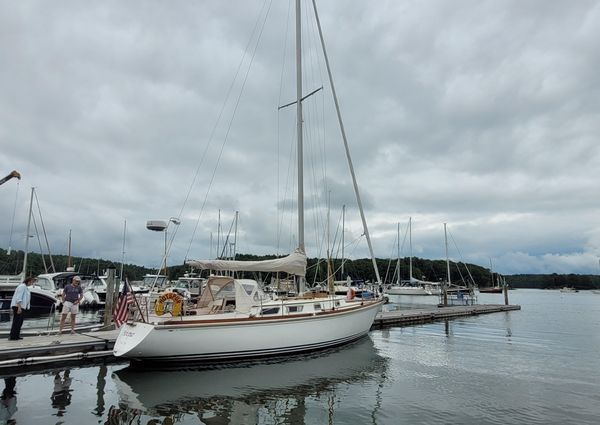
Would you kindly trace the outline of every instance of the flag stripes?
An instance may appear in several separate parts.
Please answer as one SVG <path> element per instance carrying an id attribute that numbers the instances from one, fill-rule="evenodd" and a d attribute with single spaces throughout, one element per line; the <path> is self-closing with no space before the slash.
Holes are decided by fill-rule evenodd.
<path id="1" fill-rule="evenodd" d="M 128 313 L 128 309 L 129 305 L 134 303 L 133 295 L 129 288 L 129 284 L 127 278 L 124 283 L 122 292 L 119 295 L 118 303 L 116 308 L 113 314 L 113 319 L 116 327 L 120 327 L 127 319 Z"/>

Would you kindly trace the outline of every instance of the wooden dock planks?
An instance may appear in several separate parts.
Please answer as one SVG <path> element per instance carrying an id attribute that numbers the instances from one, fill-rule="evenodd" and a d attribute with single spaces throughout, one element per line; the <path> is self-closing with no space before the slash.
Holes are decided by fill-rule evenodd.
<path id="1" fill-rule="evenodd" d="M 32 363 L 51 360 L 44 357 L 57 357 L 57 360 L 62 359 L 71 354 L 76 353 L 83 353 L 85 354 L 111 351 L 119 331 L 117 329 L 112 331 L 102 331 L 76 334 L 64 333 L 61 335 L 47 335 L 27 336 L 18 341 L 0 340 L 0 367 L 11 367 L 15 366 L 14 360 L 18 359 L 20 364 Z"/>

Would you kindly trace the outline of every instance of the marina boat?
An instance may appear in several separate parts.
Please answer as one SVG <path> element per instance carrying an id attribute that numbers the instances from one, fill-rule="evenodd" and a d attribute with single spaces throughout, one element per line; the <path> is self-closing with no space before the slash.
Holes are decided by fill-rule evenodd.
<path id="1" fill-rule="evenodd" d="M 496 286 L 492 287 L 480 287 L 479 290 L 480 293 L 501 293 L 503 292 L 503 288 L 499 286 Z"/>
<path id="2" fill-rule="evenodd" d="M 127 406 L 131 410 L 150 415 L 196 411 L 202 408 L 202 402 L 218 396 L 223 398 L 242 401 L 277 394 L 279 398 L 288 397 L 297 397 L 300 392 L 308 396 L 315 392 L 320 392 L 339 383 L 359 381 L 375 371 L 383 372 L 387 367 L 387 360 L 378 354 L 370 338 L 365 338 L 347 346 L 332 349 L 310 355 L 292 356 L 284 362 L 279 358 L 272 361 L 264 360 L 254 363 L 251 368 L 246 364 L 241 365 L 229 364 L 217 367 L 185 368 L 177 367 L 143 369 L 128 367 L 114 372 L 112 376 L 121 406 Z M 159 382 L 169 382 L 176 383 L 166 392 Z M 222 423 L 247 423 L 247 421 L 234 422 L 227 420 Z"/>
<path id="3" fill-rule="evenodd" d="M 75 275 L 82 277 L 82 289 L 89 283 L 90 277 L 83 276 L 78 273 L 69 265 L 67 271 L 51 273 L 44 273 L 37 276 L 34 282 L 30 287 L 31 297 L 31 306 L 30 310 L 34 314 L 50 313 L 60 308 L 62 301 L 62 293 L 65 285 L 69 284 Z M 15 290 L 19 283 L 22 282 L 26 274 L 28 253 L 28 243 L 29 237 L 26 237 L 22 272 L 18 275 L 12 276 L 0 276 L 0 299 L 2 302 L 2 310 L 9 305 Z M 27 235 L 30 235 L 30 227 L 32 219 L 32 206 L 36 188 L 32 188 L 27 229 Z M 84 298 L 82 305 L 97 299 L 92 297 L 91 293 L 86 293 L 84 288 Z M 70 265 L 70 234 L 69 236 L 69 263 Z"/>
<path id="4" fill-rule="evenodd" d="M 304 197 L 302 160 L 297 168 L 298 220 L 297 249 L 286 257 L 260 261 L 196 260 L 186 262 L 195 269 L 228 272 L 286 273 L 297 282 L 299 297 L 273 299 L 263 292 L 257 281 L 226 276 L 212 276 L 208 278 L 206 288 L 193 308 L 184 308 L 182 298 L 172 293 L 162 294 L 156 302 L 153 315 L 143 315 L 141 311 L 122 326 L 113 350 L 115 356 L 134 360 L 163 362 L 200 361 L 222 361 L 301 353 L 346 344 L 359 339 L 367 334 L 383 302 L 380 297 L 369 300 L 350 300 L 334 294 L 311 294 L 304 292 L 307 260 L 304 248 Z M 296 0 L 296 88 L 297 135 L 298 158 L 302 158 L 302 104 L 303 98 L 300 51 L 301 47 L 300 0 Z M 378 282 L 380 281 L 354 175 L 351 172 L 363 226 Z M 338 115 L 349 167 L 353 169 L 338 108 Z M 326 56 L 318 17 L 317 24 L 328 70 L 329 64 Z M 335 99 L 335 92 L 329 71 L 330 83 Z M 313 1 L 315 16 L 318 12 Z"/>
<path id="5" fill-rule="evenodd" d="M 206 279 L 200 277 L 194 273 L 186 273 L 183 277 L 179 277 L 172 285 L 167 286 L 164 290 L 166 292 L 172 292 L 177 293 L 187 300 L 196 300 L 200 297 L 202 290 L 206 284 Z"/>
<path id="6" fill-rule="evenodd" d="M 43 284 L 43 282 L 36 282 L 29 288 L 31 293 L 30 308 L 31 314 L 39 314 L 48 313 L 52 311 L 58 306 L 58 300 L 54 288 L 46 288 Z M 28 253 L 28 247 L 29 237 L 26 236 L 22 270 L 19 274 L 13 275 L 4 275 L 0 276 L 0 310 L 9 310 L 13 295 L 17 287 L 26 277 Z M 32 187 L 30 202 L 26 234 L 30 236 L 30 231 L 32 216 L 32 208 L 35 191 Z"/>
<path id="7" fill-rule="evenodd" d="M 443 286 L 443 291 L 440 297 L 440 303 L 437 305 L 441 307 L 456 304 L 463 305 L 472 305 L 476 303 L 477 299 L 474 288 L 474 284 L 462 285 L 453 284 L 451 279 L 450 264 L 448 250 L 447 226 L 444 222 L 445 249 L 446 255 L 446 281 Z"/>
<path id="8" fill-rule="evenodd" d="M 564 287 L 560 289 L 560 292 L 567 293 L 572 293 L 579 292 L 576 288 L 572 287 Z"/>
<path id="9" fill-rule="evenodd" d="M 49 313 L 53 311 L 59 306 L 60 302 L 59 298 L 56 292 L 55 288 L 46 285 L 45 281 L 41 281 L 36 280 L 29 288 L 31 294 L 30 307 L 30 312 L 33 314 L 38 314 Z M 1 309 L 6 310 L 10 309 L 10 304 L 16 288 L 22 280 L 18 281 L 14 279 L 12 281 L 4 280 L 0 284 L 0 291 Z"/>
<path id="10" fill-rule="evenodd" d="M 435 286 L 429 284 L 425 284 L 421 281 L 416 279 L 413 281 L 408 281 L 403 284 L 391 286 L 386 292 L 390 295 L 406 295 L 425 296 L 438 295 L 440 294 L 439 283 L 435 283 Z"/>
<path id="11" fill-rule="evenodd" d="M 491 285 L 487 287 L 480 287 L 479 290 L 480 293 L 503 293 L 502 277 L 498 274 L 496 274 L 496 283 L 494 280 L 494 274 L 492 261 L 490 258 L 490 269 L 491 281 Z"/>
<path id="12" fill-rule="evenodd" d="M 366 299 L 375 298 L 375 292 L 366 287 L 364 281 L 355 282 L 349 277 L 344 281 L 334 281 L 334 290 L 336 295 L 341 295 L 345 296 L 349 299 L 357 298 Z"/>
<path id="13" fill-rule="evenodd" d="M 83 293 L 85 305 L 92 306 L 102 306 L 106 303 L 107 283 L 108 275 L 103 275 L 101 276 L 94 276 L 90 278 L 90 280 L 84 283 L 84 293 Z M 149 288 L 142 283 L 140 284 L 130 284 L 131 289 L 134 294 L 145 294 L 149 292 Z M 118 291 L 122 291 L 123 287 L 123 282 L 120 282 Z"/>
<path id="14" fill-rule="evenodd" d="M 441 295 L 441 285 L 437 282 L 430 282 L 413 278 L 412 256 L 412 219 L 410 216 L 408 229 L 409 231 L 409 245 L 410 249 L 409 262 L 409 279 L 404 281 L 400 280 L 400 275 L 399 262 L 400 258 L 399 247 L 398 248 L 398 257 L 397 280 L 396 284 L 390 286 L 386 292 L 390 295 L 405 295 L 426 296 Z M 399 229 L 398 227 L 398 246 L 399 244 Z"/>
<path id="15" fill-rule="evenodd" d="M 191 360 L 212 361 L 289 354 L 326 348 L 350 342 L 364 336 L 368 332 L 381 305 L 381 299 L 352 301 L 340 296 L 317 295 L 275 300 L 263 292 L 256 281 L 248 279 L 237 279 L 227 276 L 211 276 L 195 308 L 185 311 L 185 316 L 174 313 L 182 308 L 182 300 L 173 298 L 169 305 L 161 305 L 159 297 L 160 316 L 149 316 L 148 321 L 137 321 L 125 324 L 122 328 L 114 347 L 114 355 L 140 360 L 167 361 Z M 238 267 L 255 271 L 275 271 L 293 273 L 298 276 L 304 273 L 306 257 L 303 253 L 296 252 L 282 259 L 257 262 L 232 262 L 244 264 L 221 264 L 220 260 L 192 261 L 194 267 L 215 270 L 224 267 L 230 269 Z M 160 318 L 168 312 L 172 313 L 165 319 Z"/>

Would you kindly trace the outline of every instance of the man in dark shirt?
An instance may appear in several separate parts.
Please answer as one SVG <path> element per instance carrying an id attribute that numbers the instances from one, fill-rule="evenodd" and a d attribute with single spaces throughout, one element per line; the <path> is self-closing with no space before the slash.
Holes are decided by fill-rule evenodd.
<path id="1" fill-rule="evenodd" d="M 74 276 L 70 284 L 65 286 L 63 290 L 62 297 L 63 304 L 61 320 L 60 321 L 60 333 L 62 333 L 67 315 L 71 313 L 71 333 L 75 335 L 75 327 L 76 315 L 79 309 L 79 304 L 83 296 L 83 291 L 80 285 L 81 281 L 80 276 Z"/>

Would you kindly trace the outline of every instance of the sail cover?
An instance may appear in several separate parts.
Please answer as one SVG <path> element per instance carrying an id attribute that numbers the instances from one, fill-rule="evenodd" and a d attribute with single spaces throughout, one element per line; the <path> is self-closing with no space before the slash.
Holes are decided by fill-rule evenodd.
<path id="1" fill-rule="evenodd" d="M 185 263 L 200 269 L 220 271 L 244 271 L 267 272 L 285 272 L 304 277 L 306 272 L 307 258 L 305 254 L 299 251 L 295 252 L 285 257 L 276 259 L 257 261 L 243 261 L 221 260 L 190 260 Z"/>

